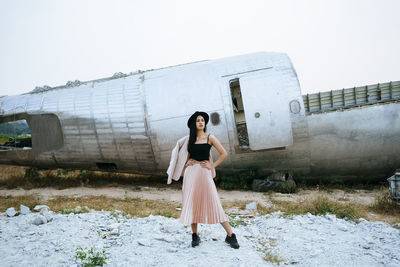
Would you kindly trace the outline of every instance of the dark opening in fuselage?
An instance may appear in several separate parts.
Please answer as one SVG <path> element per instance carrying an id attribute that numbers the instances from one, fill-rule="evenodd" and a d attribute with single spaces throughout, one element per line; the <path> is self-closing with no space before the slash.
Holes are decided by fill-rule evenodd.
<path id="1" fill-rule="evenodd" d="M 234 79 L 230 81 L 230 85 L 231 95 L 233 107 L 235 122 L 237 133 L 240 148 L 244 149 L 249 148 L 249 139 L 246 124 L 245 113 L 243 104 L 241 91 L 240 86 L 239 79 Z"/>

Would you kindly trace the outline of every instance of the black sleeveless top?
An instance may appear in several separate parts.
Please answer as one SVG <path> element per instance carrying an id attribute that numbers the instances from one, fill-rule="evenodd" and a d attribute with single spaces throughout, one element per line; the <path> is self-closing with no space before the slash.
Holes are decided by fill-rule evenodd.
<path id="1" fill-rule="evenodd" d="M 209 160 L 209 155 L 212 145 L 208 144 L 209 136 L 209 134 L 207 138 L 207 143 L 193 144 L 191 145 L 190 150 L 190 158 L 194 159 L 198 161 Z"/>

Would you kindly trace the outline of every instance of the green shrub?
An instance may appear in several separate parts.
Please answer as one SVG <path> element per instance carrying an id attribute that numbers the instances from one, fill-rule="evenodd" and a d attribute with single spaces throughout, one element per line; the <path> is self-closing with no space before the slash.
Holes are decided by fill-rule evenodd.
<path id="1" fill-rule="evenodd" d="M 217 177 L 216 177 L 215 181 L 218 186 L 223 189 L 229 190 L 242 189 L 247 190 L 251 189 L 251 184 L 254 179 L 255 179 L 256 175 L 256 170 L 252 168 L 248 170 L 238 171 L 232 174 L 223 174 Z"/>
<path id="2" fill-rule="evenodd" d="M 297 188 L 296 184 L 294 180 L 290 180 L 289 182 L 277 184 L 275 191 L 282 193 L 295 193 L 297 189 Z"/>
<path id="3" fill-rule="evenodd" d="M 101 252 L 97 251 L 93 251 L 95 250 L 92 248 L 89 249 L 91 250 L 85 251 L 83 248 L 79 247 L 78 249 L 77 247 L 75 258 L 78 259 L 82 262 L 82 266 L 87 267 L 102 266 L 107 263 L 106 262 L 107 257 L 106 257 L 105 253 L 105 249 L 104 248 Z"/>
<path id="4" fill-rule="evenodd" d="M 247 225 L 247 223 L 239 217 L 237 216 L 228 215 L 230 216 L 228 218 L 230 226 L 232 227 L 236 227 L 240 225 Z"/>
<path id="5" fill-rule="evenodd" d="M 28 180 L 30 182 L 35 184 L 40 182 L 40 175 L 37 169 L 35 168 L 27 168 L 25 171 L 25 173 L 24 178 Z"/>

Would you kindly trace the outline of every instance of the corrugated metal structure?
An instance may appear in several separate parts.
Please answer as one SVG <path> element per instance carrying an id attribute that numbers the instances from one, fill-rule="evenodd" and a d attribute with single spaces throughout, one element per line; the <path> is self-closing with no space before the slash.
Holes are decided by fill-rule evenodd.
<path id="1" fill-rule="evenodd" d="M 350 88 L 335 90 L 303 95 L 304 106 L 307 113 L 312 113 L 330 111 L 339 109 L 356 107 L 362 105 L 366 105 L 396 101 L 400 99 L 400 81 L 390 81 L 392 82 L 378 84 L 368 85 Z"/>

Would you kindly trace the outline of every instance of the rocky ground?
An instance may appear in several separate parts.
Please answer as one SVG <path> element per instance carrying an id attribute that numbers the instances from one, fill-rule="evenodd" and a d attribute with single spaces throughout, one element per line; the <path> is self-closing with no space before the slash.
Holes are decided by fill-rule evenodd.
<path id="1" fill-rule="evenodd" d="M 121 211 L 107 212 L 91 211 L 87 213 L 73 214 L 64 214 L 54 213 L 45 206 L 37 206 L 33 212 L 22 206 L 18 209 L 9 209 L 0 215 L 0 251 L 2 266 L 81 266 L 86 260 L 75 258 L 80 249 L 88 253 L 89 249 L 105 258 L 106 266 L 266 266 L 280 264 L 302 266 L 400 266 L 400 230 L 386 223 L 378 222 L 370 222 L 362 219 L 357 223 L 348 220 L 338 219 L 334 215 L 316 216 L 310 214 L 285 217 L 279 212 L 258 217 L 253 205 L 248 205 L 248 210 L 254 217 L 235 217 L 232 221 L 233 230 L 236 234 L 240 245 L 239 249 L 234 249 L 224 242 L 226 234 L 221 225 L 200 224 L 198 230 L 201 241 L 199 247 L 191 248 L 191 229 L 180 224 L 177 219 L 151 215 L 144 218 L 132 218 Z M 78 212 L 83 208 L 77 207 Z"/>
<path id="2" fill-rule="evenodd" d="M 309 266 L 400 266 L 400 228 L 398 215 L 376 212 L 366 208 L 374 203 L 378 190 L 339 190 L 335 189 L 321 190 L 317 189 L 305 190 L 299 189 L 295 194 L 265 193 L 235 190 L 231 191 L 217 189 L 221 202 L 229 207 L 225 210 L 230 216 L 230 222 L 241 246 L 237 251 L 224 242 L 226 233 L 220 224 L 199 224 L 198 230 L 201 241 L 199 247 L 191 248 L 191 228 L 180 224 L 176 218 L 151 215 L 143 218 L 135 217 L 118 210 L 106 211 L 99 211 L 78 207 L 67 214 L 55 213 L 45 206 L 37 206 L 35 211 L 19 205 L 13 209 L 7 204 L 17 198 L 22 203 L 32 196 L 37 196 L 43 203 L 52 199 L 59 199 L 65 196 L 83 200 L 90 196 L 114 201 L 128 199 L 128 205 L 132 199 L 151 200 L 171 204 L 167 208 L 179 210 L 182 195 L 180 189 L 172 188 L 127 185 L 125 186 L 89 187 L 73 187 L 60 190 L 49 187 L 28 189 L 0 189 L 0 195 L 3 199 L 3 213 L 0 212 L 0 244 L 1 266 L 81 266 L 86 262 L 99 263 L 105 259 L 105 266 L 263 266 L 284 265 Z M 367 219 L 352 220 L 340 219 L 333 215 L 315 216 L 311 214 L 288 216 L 278 211 L 262 216 L 255 207 L 260 206 L 273 210 L 279 208 L 276 203 L 301 203 L 319 196 L 323 196 L 342 204 L 352 203 L 357 208 L 363 208 Z M 244 208 L 243 203 L 250 203 Z M 99 202 L 92 201 L 93 206 Z"/>

